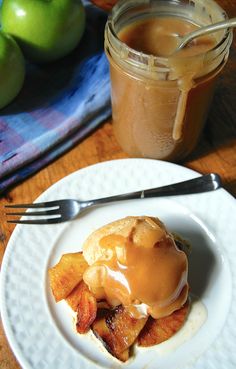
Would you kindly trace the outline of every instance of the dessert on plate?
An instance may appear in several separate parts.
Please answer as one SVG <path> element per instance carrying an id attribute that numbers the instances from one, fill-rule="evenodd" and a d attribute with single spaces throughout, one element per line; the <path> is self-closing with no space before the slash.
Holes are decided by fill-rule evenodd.
<path id="1" fill-rule="evenodd" d="M 79 334 L 84 334 L 90 329 L 103 344 L 109 353 L 123 362 L 127 361 L 131 355 L 131 349 L 134 344 L 145 347 L 156 345 L 168 339 L 180 329 L 186 319 L 189 310 L 188 289 L 188 264 L 186 243 L 179 237 L 170 233 L 162 222 L 157 218 L 145 216 L 131 216 L 110 223 L 93 232 L 85 241 L 82 252 L 66 254 L 62 256 L 58 264 L 49 269 L 50 286 L 56 302 L 65 299 L 76 315 L 76 329 Z"/>

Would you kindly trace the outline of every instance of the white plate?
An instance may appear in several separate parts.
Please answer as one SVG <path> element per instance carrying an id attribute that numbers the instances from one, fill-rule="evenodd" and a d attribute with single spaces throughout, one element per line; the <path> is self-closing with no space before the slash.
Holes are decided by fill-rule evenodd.
<path id="1" fill-rule="evenodd" d="M 211 193 L 174 197 L 126 201 L 101 207 L 88 212 L 75 221 L 59 225 L 33 226 L 17 226 L 12 235 L 5 253 L 1 273 L 1 312 L 4 328 L 12 349 L 23 368 L 38 369 L 76 369 L 80 368 L 87 369 L 101 367 L 105 368 L 154 369 L 215 368 L 228 369 L 236 367 L 236 354 L 234 348 L 236 333 L 236 290 L 235 286 L 236 276 L 236 252 L 235 235 L 236 213 L 235 200 L 225 190 L 221 189 Z M 80 250 L 84 239 L 95 229 L 106 223 L 128 215 L 151 215 L 160 217 L 171 231 L 176 231 L 191 241 L 193 249 L 190 260 L 189 277 L 192 292 L 200 297 L 208 312 L 207 319 L 195 335 L 168 353 L 163 353 L 157 346 L 150 349 L 139 349 L 134 359 L 125 364 L 121 364 L 103 351 L 97 340 L 90 334 L 83 336 L 78 335 L 73 331 L 72 320 L 64 303 L 55 304 L 48 285 L 47 268 L 56 263 L 63 253 Z M 102 163 L 85 168 L 66 177 L 48 189 L 38 200 L 44 201 L 68 197 L 86 199 L 112 195 L 166 184 L 191 178 L 197 176 L 196 172 L 170 163 L 141 159 L 126 159 Z"/>

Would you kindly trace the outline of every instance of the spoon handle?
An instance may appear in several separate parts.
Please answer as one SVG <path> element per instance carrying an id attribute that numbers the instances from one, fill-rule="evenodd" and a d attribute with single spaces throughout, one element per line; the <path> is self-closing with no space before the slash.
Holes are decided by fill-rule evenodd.
<path id="1" fill-rule="evenodd" d="M 181 49 L 194 39 L 203 35 L 207 35 L 207 34 L 219 31 L 223 29 L 228 28 L 236 27 L 236 18 L 232 18 L 232 19 L 225 21 L 219 22 L 208 26 L 202 27 L 199 29 L 186 35 L 187 36 L 183 37 L 179 44 L 177 48 L 177 51 Z"/>

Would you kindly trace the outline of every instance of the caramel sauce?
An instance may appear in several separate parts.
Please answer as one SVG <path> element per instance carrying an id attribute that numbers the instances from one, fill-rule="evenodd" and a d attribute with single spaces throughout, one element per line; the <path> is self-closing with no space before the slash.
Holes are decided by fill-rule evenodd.
<path id="1" fill-rule="evenodd" d="M 122 304 L 130 309 L 130 312 L 136 317 L 142 317 L 147 314 L 152 315 L 154 319 L 171 314 L 175 310 L 181 307 L 186 301 L 188 293 L 187 275 L 188 265 L 186 255 L 176 247 L 173 237 L 165 230 L 164 226 L 155 222 L 150 218 L 139 218 L 127 237 L 113 233 L 105 236 L 101 238 L 99 243 L 103 256 L 89 267 L 84 276 L 85 281 L 93 292 L 104 298 L 112 305 Z M 103 290 L 104 296 L 101 295 L 101 286 Z M 140 309 L 141 304 L 145 311 Z"/>
<path id="2" fill-rule="evenodd" d="M 198 29 L 200 26 L 180 18 L 168 17 L 157 17 L 155 18 L 148 18 L 137 21 L 121 29 L 121 30 L 118 34 L 119 39 L 128 46 L 135 50 L 156 56 L 160 56 L 165 57 L 173 54 L 179 42 L 179 37 L 183 37 L 185 35 Z M 204 53 L 214 47 L 217 42 L 213 35 L 208 35 L 197 38 L 190 43 L 178 53 L 178 56 L 192 56 Z"/>
<path id="3" fill-rule="evenodd" d="M 119 39 L 128 46 L 133 49 L 146 54 L 162 57 L 166 57 L 166 67 L 170 70 L 165 80 L 156 80 L 156 74 L 150 66 L 150 73 L 142 77 L 136 77 L 135 70 L 126 70 L 121 61 L 125 62 L 125 56 L 116 62 L 110 57 L 110 64 L 112 91 L 112 104 L 114 132 L 124 151 L 135 157 L 147 157 L 172 161 L 180 158 L 190 152 L 196 144 L 206 119 L 209 105 L 213 95 L 216 78 L 220 70 L 216 68 L 213 73 L 208 73 L 209 66 L 206 62 L 206 53 L 217 45 L 217 41 L 213 35 L 209 35 L 197 38 L 178 53 L 174 53 L 178 42 L 178 36 L 182 36 L 200 27 L 185 19 L 174 17 L 158 17 L 154 18 L 146 18 L 132 23 L 122 28 L 118 33 Z"/>

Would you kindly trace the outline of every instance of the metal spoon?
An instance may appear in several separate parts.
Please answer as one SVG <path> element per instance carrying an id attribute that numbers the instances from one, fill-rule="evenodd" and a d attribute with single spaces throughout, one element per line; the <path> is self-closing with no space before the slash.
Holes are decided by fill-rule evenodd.
<path id="1" fill-rule="evenodd" d="M 194 39 L 198 37 L 202 36 L 219 31 L 223 29 L 228 28 L 236 27 L 236 18 L 233 18 L 226 21 L 224 21 L 212 24 L 208 26 L 202 27 L 193 32 L 190 33 L 183 37 L 180 37 L 180 41 L 175 51 L 176 52 L 180 51 L 183 48 L 190 42 Z"/>

